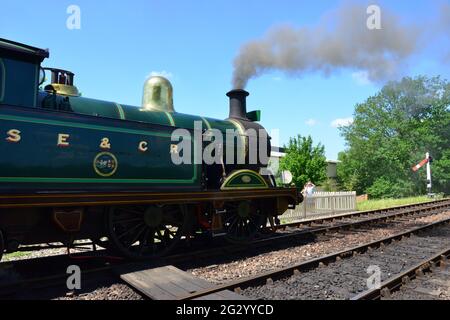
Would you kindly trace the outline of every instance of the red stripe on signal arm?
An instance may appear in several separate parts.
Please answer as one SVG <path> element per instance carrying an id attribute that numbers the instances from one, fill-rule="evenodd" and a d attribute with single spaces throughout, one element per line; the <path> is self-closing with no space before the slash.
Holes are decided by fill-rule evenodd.
<path id="1" fill-rule="evenodd" d="M 420 163 L 413 167 L 412 168 L 413 171 L 417 171 L 419 169 L 428 162 L 428 159 L 425 159 L 420 162 Z"/>

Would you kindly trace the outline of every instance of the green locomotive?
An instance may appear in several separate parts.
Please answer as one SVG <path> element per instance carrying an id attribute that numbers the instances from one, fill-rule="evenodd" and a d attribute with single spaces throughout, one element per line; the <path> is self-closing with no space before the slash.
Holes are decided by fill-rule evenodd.
<path id="1" fill-rule="evenodd" d="M 49 56 L 48 51 L 0 38 L 0 134 L 4 136 L 0 141 L 0 254 L 17 250 L 22 245 L 49 242 L 62 242 L 69 245 L 76 239 L 89 239 L 109 247 L 130 258 L 145 258 L 167 253 L 180 240 L 200 233 L 223 234 L 232 241 L 246 241 L 252 238 L 267 221 L 299 203 L 301 197 L 295 188 L 276 187 L 273 177 L 264 170 L 270 153 L 270 138 L 259 122 L 259 111 L 246 113 L 246 90 L 232 90 L 227 94 L 230 98 L 230 116 L 225 121 L 175 112 L 172 99 L 172 85 L 164 77 L 151 77 L 145 82 L 142 106 L 138 107 L 81 97 L 74 83 L 74 74 L 66 70 L 41 68 L 42 61 Z M 51 83 L 41 89 L 46 71 L 51 73 Z"/>

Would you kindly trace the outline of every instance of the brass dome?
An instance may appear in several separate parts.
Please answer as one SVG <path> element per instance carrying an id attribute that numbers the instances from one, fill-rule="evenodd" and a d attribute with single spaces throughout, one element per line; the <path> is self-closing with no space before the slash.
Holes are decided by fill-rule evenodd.
<path id="1" fill-rule="evenodd" d="M 161 76 L 151 76 L 145 81 L 143 90 L 142 107 L 142 111 L 153 111 L 174 112 L 173 99 L 173 89 L 171 84 L 169 80 Z"/>

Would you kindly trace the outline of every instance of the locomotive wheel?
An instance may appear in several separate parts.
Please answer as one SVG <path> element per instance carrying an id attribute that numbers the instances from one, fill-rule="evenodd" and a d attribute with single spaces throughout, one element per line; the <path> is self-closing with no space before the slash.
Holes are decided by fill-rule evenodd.
<path id="1" fill-rule="evenodd" d="M 240 202 L 234 202 L 225 204 L 226 213 L 224 215 L 224 228 L 226 232 L 226 239 L 233 243 L 245 243 L 251 241 L 261 229 L 262 226 L 266 220 L 265 216 L 261 214 L 260 210 L 255 202 L 249 201 L 242 201 Z"/>
<path id="2" fill-rule="evenodd" d="M 179 241 L 184 233 L 189 220 L 186 207 L 178 205 L 169 205 L 165 206 L 153 205 L 143 206 L 133 206 L 111 207 L 108 217 L 108 221 L 109 239 L 113 247 L 123 255 L 132 259 L 139 259 L 154 258 L 168 253 Z"/>
<path id="3" fill-rule="evenodd" d="M 91 238 L 92 243 L 95 244 L 95 245 L 107 250 L 111 249 L 111 242 L 105 233 L 104 231 L 102 235 L 103 236 L 98 236 L 94 238 Z M 106 226 L 110 225 L 109 224 L 109 213 L 111 209 L 106 207 L 104 210 L 104 216 L 103 220 L 104 220 Z"/>

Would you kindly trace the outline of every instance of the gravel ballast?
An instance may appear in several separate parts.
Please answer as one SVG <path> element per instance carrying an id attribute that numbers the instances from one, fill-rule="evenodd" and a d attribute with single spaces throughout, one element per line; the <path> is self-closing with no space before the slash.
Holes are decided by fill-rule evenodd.
<path id="1" fill-rule="evenodd" d="M 370 229 L 356 229 L 350 232 L 339 232 L 332 234 L 328 234 L 325 239 L 319 238 L 314 242 L 307 244 L 264 253 L 254 256 L 244 258 L 221 264 L 217 264 L 199 268 L 194 268 L 189 270 L 193 275 L 217 284 L 225 283 L 239 278 L 253 276 L 265 272 L 274 270 L 315 258 L 328 254 L 363 244 L 396 234 L 415 227 L 442 220 L 450 217 L 450 211 L 445 212 L 424 217 L 405 221 L 392 221 L 381 227 Z"/>
<path id="2" fill-rule="evenodd" d="M 300 300 L 335 299 L 349 299 L 368 289 L 368 281 L 373 274 L 373 269 L 380 270 L 381 282 L 408 269 L 449 246 L 450 226 L 446 225 L 431 231 L 424 235 L 414 235 L 399 242 L 395 242 L 380 248 L 323 266 L 301 274 L 277 281 L 272 284 L 244 289 L 241 294 L 254 299 Z"/>

